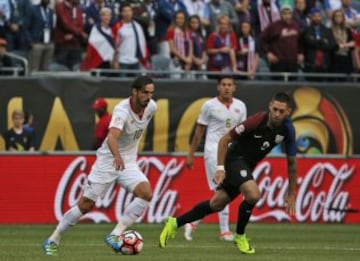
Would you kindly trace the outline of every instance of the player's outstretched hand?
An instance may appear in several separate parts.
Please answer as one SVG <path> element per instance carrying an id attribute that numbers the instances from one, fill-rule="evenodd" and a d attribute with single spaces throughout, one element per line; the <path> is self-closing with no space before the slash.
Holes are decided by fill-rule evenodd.
<path id="1" fill-rule="evenodd" d="M 189 155 L 188 155 L 186 159 L 186 165 L 188 169 L 192 169 L 193 167 L 193 156 Z"/>
<path id="2" fill-rule="evenodd" d="M 121 170 L 125 169 L 125 166 L 122 158 L 120 157 L 114 157 L 113 165 L 116 171 L 120 171 L 118 170 L 123 171 Z"/>
<path id="3" fill-rule="evenodd" d="M 295 214 L 295 199 L 296 199 L 295 195 L 287 195 L 285 198 L 285 207 L 287 212 L 292 216 L 296 215 Z"/>
<path id="4" fill-rule="evenodd" d="M 225 179 L 225 172 L 221 170 L 217 170 L 214 176 L 213 181 L 216 185 L 218 185 L 222 184 L 224 179 Z"/>

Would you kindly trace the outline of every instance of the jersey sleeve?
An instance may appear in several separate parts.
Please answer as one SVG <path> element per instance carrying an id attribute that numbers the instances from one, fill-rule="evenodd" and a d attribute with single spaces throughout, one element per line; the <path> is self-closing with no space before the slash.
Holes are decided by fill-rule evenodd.
<path id="1" fill-rule="evenodd" d="M 197 123 L 203 125 L 207 126 L 209 122 L 210 118 L 210 107 L 208 102 L 206 102 L 202 107 L 198 118 Z"/>
<path id="2" fill-rule="evenodd" d="M 125 123 L 128 117 L 128 113 L 124 108 L 120 107 L 116 107 L 113 112 L 111 120 L 109 126 L 109 128 L 116 128 L 122 130 L 123 130 L 124 126 Z"/>
<path id="3" fill-rule="evenodd" d="M 297 150 L 296 140 L 295 129 L 291 120 L 289 118 L 285 123 L 286 129 L 287 131 L 285 141 L 285 148 L 287 156 L 296 156 Z"/>
<path id="4" fill-rule="evenodd" d="M 261 112 L 250 116 L 244 121 L 236 126 L 231 130 L 230 131 L 230 135 L 235 139 L 241 136 L 242 135 L 250 132 L 257 128 L 261 122 L 265 119 L 266 115 L 266 113 L 265 112 Z"/>
<path id="5" fill-rule="evenodd" d="M 247 108 L 245 104 L 245 103 L 242 102 L 242 108 L 243 106 L 242 111 L 241 118 L 241 122 L 245 121 L 247 117 Z"/>

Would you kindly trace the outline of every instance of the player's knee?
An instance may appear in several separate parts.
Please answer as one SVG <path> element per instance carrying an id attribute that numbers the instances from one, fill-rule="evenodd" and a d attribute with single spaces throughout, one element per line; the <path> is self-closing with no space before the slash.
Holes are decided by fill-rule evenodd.
<path id="1" fill-rule="evenodd" d="M 91 200 L 86 198 L 83 198 L 79 201 L 78 206 L 82 214 L 84 214 L 90 212 L 95 205 L 95 202 Z"/>
<path id="2" fill-rule="evenodd" d="M 146 182 L 141 182 L 143 183 L 138 184 L 135 188 L 133 192 L 133 194 L 137 197 L 145 200 L 150 202 L 152 198 L 152 193 L 150 185 Z"/>
<path id="3" fill-rule="evenodd" d="M 253 193 L 249 195 L 245 198 L 248 203 L 255 205 L 260 199 L 261 195 L 258 193 Z"/>
<path id="4" fill-rule="evenodd" d="M 226 205 L 226 203 L 225 203 L 220 200 L 211 200 L 210 203 L 210 207 L 213 211 L 218 212 L 224 209 Z"/>
<path id="5" fill-rule="evenodd" d="M 146 201 L 150 202 L 152 199 L 152 193 L 150 192 L 151 193 L 146 193 L 139 198 L 141 198 Z"/>

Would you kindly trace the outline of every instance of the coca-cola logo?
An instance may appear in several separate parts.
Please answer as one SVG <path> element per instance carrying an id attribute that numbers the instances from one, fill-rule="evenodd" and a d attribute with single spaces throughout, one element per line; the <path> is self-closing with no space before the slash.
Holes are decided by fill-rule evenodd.
<path id="1" fill-rule="evenodd" d="M 343 189 L 344 183 L 349 180 L 354 173 L 355 167 L 344 164 L 337 168 L 331 163 L 326 162 L 324 163 L 317 163 L 313 165 L 309 171 L 297 179 L 298 189 L 296 200 L 296 220 L 300 222 L 307 221 L 340 222 L 344 219 L 349 202 L 349 192 Z M 276 173 L 272 173 L 271 165 L 267 160 L 258 165 L 253 174 L 261 193 L 261 198 L 255 207 L 261 210 L 259 214 L 254 214 L 250 217 L 252 221 L 257 221 L 272 217 L 278 221 L 291 220 L 291 217 L 284 211 L 284 200 L 288 190 L 288 180 L 285 175 L 276 175 Z"/>
<path id="2" fill-rule="evenodd" d="M 332 163 L 327 161 L 313 163 L 306 172 L 299 174 L 297 181 L 298 187 L 296 201 L 296 211 L 295 220 L 301 222 L 342 222 L 348 213 L 346 210 L 351 206 L 350 193 L 344 186 L 352 179 L 356 167 L 350 165 L 345 162 L 337 167 Z M 149 176 L 153 189 L 153 198 L 147 210 L 136 222 L 159 223 L 169 216 L 175 213 L 180 205 L 178 201 L 178 194 L 183 188 L 173 184 L 174 178 L 184 174 L 184 157 L 163 157 L 139 157 L 138 163 L 144 174 Z M 279 173 L 279 168 L 272 166 L 270 161 L 263 161 L 256 168 L 253 173 L 254 178 L 258 185 L 261 193 L 261 197 L 251 217 L 252 221 L 270 220 L 285 221 L 291 221 L 290 217 L 284 208 L 284 200 L 288 190 L 288 181 L 286 173 Z M 55 196 L 54 209 L 56 219 L 60 220 L 68 209 L 76 204 L 80 198 L 87 182 L 88 171 L 90 167 L 86 157 L 75 157 L 66 168 L 59 181 Z M 96 202 L 96 208 L 82 217 L 93 222 L 105 222 L 118 221 L 123 214 L 125 207 L 135 198 L 131 195 L 114 183 L 103 198 L 99 198 Z M 197 202 L 191 200 L 193 195 L 185 195 L 188 199 L 186 203 L 188 209 Z"/>
<path id="3" fill-rule="evenodd" d="M 153 190 L 153 198 L 147 210 L 136 222 L 144 221 L 151 223 L 158 223 L 162 221 L 167 217 L 174 214 L 176 209 L 177 191 L 170 188 L 172 179 L 181 172 L 184 165 L 184 160 L 180 161 L 176 158 L 171 158 L 166 164 L 156 157 L 140 157 L 137 162 L 145 175 L 149 175 L 151 167 L 153 169 L 151 173 L 157 173 L 159 176 Z M 56 191 L 54 206 L 55 215 L 57 220 L 61 219 L 68 208 L 73 206 L 77 203 L 81 196 L 86 184 L 88 175 L 85 171 L 89 168 L 86 157 L 76 157 L 65 170 L 60 181 Z M 110 208 L 115 210 L 115 217 L 117 221 L 122 216 L 124 209 L 134 198 L 132 194 L 127 192 L 123 189 L 119 189 L 115 182 L 109 189 L 103 198 L 99 198 L 96 202 L 96 208 L 81 218 L 91 220 L 97 223 L 102 222 L 110 222 L 111 218 L 103 210 L 107 210 Z"/>

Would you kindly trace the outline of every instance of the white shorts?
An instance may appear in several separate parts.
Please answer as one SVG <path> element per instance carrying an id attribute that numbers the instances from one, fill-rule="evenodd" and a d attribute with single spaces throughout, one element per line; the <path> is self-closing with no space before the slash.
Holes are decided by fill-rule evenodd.
<path id="1" fill-rule="evenodd" d="M 95 201 L 96 201 L 98 197 L 103 197 L 112 184 L 115 182 L 121 186 L 125 190 L 132 193 L 137 185 L 142 182 L 149 182 L 147 178 L 140 169 L 136 163 L 132 164 L 127 164 L 125 169 L 122 171 L 116 171 L 113 169 L 110 174 L 109 171 L 101 171 L 96 168 L 92 168 L 92 169 L 88 177 L 89 181 L 85 188 L 84 195 L 85 196 Z M 107 179 L 103 179 L 107 181 L 102 182 L 102 177 L 108 177 L 109 173 L 112 177 L 116 173 L 117 178 L 109 182 Z"/>
<path id="2" fill-rule="evenodd" d="M 85 187 L 84 193 L 83 196 L 90 199 L 95 202 L 96 202 L 99 197 L 102 198 L 104 197 L 106 193 L 114 183 L 114 182 L 107 183 L 103 184 L 88 182 Z"/>
<path id="3" fill-rule="evenodd" d="M 217 186 L 213 181 L 214 176 L 216 171 L 217 161 L 217 159 L 212 157 L 206 157 L 205 159 L 204 157 L 205 166 L 205 170 L 208 183 L 210 190 L 215 190 Z"/>

